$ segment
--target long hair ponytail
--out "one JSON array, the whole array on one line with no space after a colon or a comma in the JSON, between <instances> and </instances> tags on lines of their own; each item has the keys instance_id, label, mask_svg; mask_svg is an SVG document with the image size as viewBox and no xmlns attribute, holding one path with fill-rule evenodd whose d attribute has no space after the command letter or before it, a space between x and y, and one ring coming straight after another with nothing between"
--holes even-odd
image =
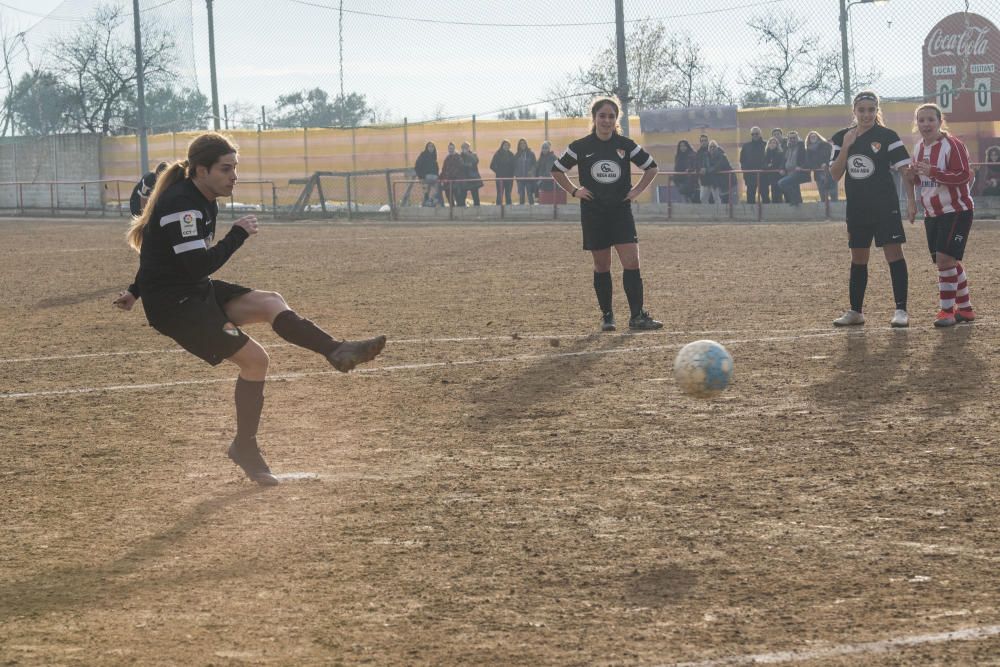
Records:
<instances>
[{"instance_id":1,"label":"long hair ponytail","mask_svg":"<svg viewBox=\"0 0 1000 667\"><path fill-rule=\"evenodd\" d=\"M209 172L218 159L225 155L238 152L238 146L229 138L217 132L207 132L196 137L189 145L186 160L173 162L157 179L156 184L148 199L141 215L133 218L131 225L127 233L127 240L130 246L138 252L141 250L143 233L152 216L156 204L162 192L180 180L195 177L198 166L204 166Z\"/></svg>"}]
</instances>

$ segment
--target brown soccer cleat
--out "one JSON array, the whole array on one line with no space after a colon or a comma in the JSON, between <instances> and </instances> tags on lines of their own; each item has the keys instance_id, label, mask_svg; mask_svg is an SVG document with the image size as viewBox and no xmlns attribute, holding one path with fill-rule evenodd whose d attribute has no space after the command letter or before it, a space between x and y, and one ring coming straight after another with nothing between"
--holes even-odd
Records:
<instances>
[{"instance_id":1,"label":"brown soccer cleat","mask_svg":"<svg viewBox=\"0 0 1000 667\"><path fill-rule=\"evenodd\" d=\"M342 372L348 372L360 364L373 360L384 349L386 342L386 337L382 335L370 339L358 341L342 341L334 351L327 355L327 359L334 368Z\"/></svg>"}]
</instances>

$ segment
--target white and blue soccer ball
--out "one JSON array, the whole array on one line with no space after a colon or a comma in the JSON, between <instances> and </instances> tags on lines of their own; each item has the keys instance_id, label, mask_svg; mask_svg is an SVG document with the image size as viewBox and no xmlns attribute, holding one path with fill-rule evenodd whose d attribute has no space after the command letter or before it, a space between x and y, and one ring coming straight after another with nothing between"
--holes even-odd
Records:
<instances>
[{"instance_id":1,"label":"white and blue soccer ball","mask_svg":"<svg viewBox=\"0 0 1000 667\"><path fill-rule=\"evenodd\" d=\"M707 398L716 395L726 388L731 380L733 369L733 359L726 349L719 343L709 340L700 340L689 343L680 349L674 363L674 373L677 384L684 393L701 398Z\"/></svg>"}]
</instances>

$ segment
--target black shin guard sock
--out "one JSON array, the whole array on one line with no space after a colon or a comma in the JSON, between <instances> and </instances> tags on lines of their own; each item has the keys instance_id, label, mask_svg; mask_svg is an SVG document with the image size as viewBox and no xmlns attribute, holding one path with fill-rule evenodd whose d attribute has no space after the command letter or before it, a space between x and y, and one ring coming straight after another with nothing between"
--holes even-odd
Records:
<instances>
[{"instance_id":1,"label":"black shin guard sock","mask_svg":"<svg viewBox=\"0 0 1000 667\"><path fill-rule=\"evenodd\" d=\"M908 270L905 258L900 259L889 263L890 273L896 309L903 310L907 310L908 284Z\"/></svg>"},{"instance_id":2,"label":"black shin guard sock","mask_svg":"<svg viewBox=\"0 0 1000 667\"><path fill-rule=\"evenodd\" d=\"M236 438L239 443L250 443L256 436L258 430L264 399L264 381L250 381L238 376L235 389L235 399L237 418L237 433Z\"/></svg>"},{"instance_id":3,"label":"black shin guard sock","mask_svg":"<svg viewBox=\"0 0 1000 667\"><path fill-rule=\"evenodd\" d=\"M850 271L849 292L851 310L861 313L868 280L868 269L867 264L856 264L852 263Z\"/></svg>"},{"instance_id":4,"label":"black shin guard sock","mask_svg":"<svg viewBox=\"0 0 1000 667\"><path fill-rule=\"evenodd\" d=\"M329 354L338 346L338 342L308 319L302 318L291 310L286 310L277 315L272 325L273 330L281 337L287 341L303 348L316 352L325 356Z\"/></svg>"},{"instance_id":5,"label":"black shin guard sock","mask_svg":"<svg viewBox=\"0 0 1000 667\"><path fill-rule=\"evenodd\" d=\"M593 281L594 287L602 314L607 313L612 311L612 290L613 292L611 273L607 272L598 273L594 271L594 277Z\"/></svg>"},{"instance_id":6,"label":"black shin guard sock","mask_svg":"<svg viewBox=\"0 0 1000 667\"><path fill-rule=\"evenodd\" d=\"M624 290L629 304L632 317L636 317L642 310L644 297L643 292L643 286L640 269L623 269L623 280Z\"/></svg>"}]
</instances>

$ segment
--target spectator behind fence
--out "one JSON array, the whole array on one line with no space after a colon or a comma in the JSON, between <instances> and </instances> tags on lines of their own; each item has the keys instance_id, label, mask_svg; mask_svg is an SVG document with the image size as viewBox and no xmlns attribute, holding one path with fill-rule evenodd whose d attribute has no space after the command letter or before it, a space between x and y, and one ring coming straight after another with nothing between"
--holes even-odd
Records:
<instances>
[{"instance_id":1,"label":"spectator behind fence","mask_svg":"<svg viewBox=\"0 0 1000 667\"><path fill-rule=\"evenodd\" d=\"M832 148L831 144L821 135L815 131L811 131L807 134L806 145L806 160L807 166L812 172L822 202L831 201L838 201L838 190L837 183L829 172L829 165Z\"/></svg>"},{"instance_id":2,"label":"spectator behind fence","mask_svg":"<svg viewBox=\"0 0 1000 667\"><path fill-rule=\"evenodd\" d=\"M768 170L762 175L762 183L760 189L762 203L783 203L783 193L778 186L778 182L785 164L785 154L777 137L771 136L766 145L764 164L764 169Z\"/></svg>"},{"instance_id":3,"label":"spectator behind fence","mask_svg":"<svg viewBox=\"0 0 1000 667\"><path fill-rule=\"evenodd\" d=\"M436 147L433 142L428 142L423 152L418 156L415 166L416 179L422 181L424 189L423 206L433 206L436 202L443 205L442 197L438 183L440 170L437 159Z\"/></svg>"},{"instance_id":4,"label":"spectator behind fence","mask_svg":"<svg viewBox=\"0 0 1000 667\"><path fill-rule=\"evenodd\" d=\"M464 177L465 169L462 157L458 154L454 143L449 143L447 148L448 153L443 162L439 178L441 187L448 200L449 206L457 206L458 198L460 194L463 199L462 205L464 206L464 185L460 182Z\"/></svg>"},{"instance_id":5,"label":"spectator behind fence","mask_svg":"<svg viewBox=\"0 0 1000 667\"><path fill-rule=\"evenodd\" d=\"M709 139L707 135L703 134L699 136L699 149L697 149L695 158L696 168L696 173L698 174L699 190L699 202L707 204L710 198L710 188L706 174L709 157L708 153L709 149Z\"/></svg>"},{"instance_id":6,"label":"spectator behind fence","mask_svg":"<svg viewBox=\"0 0 1000 667\"><path fill-rule=\"evenodd\" d=\"M464 179L460 203L457 205L464 207L467 194L471 194L474 206L479 208L480 204L479 190L483 185L478 167L479 160L478 155L471 150L471 145L467 142L463 142L461 146L461 157L464 168Z\"/></svg>"},{"instance_id":7,"label":"spectator behind fence","mask_svg":"<svg viewBox=\"0 0 1000 667\"><path fill-rule=\"evenodd\" d=\"M762 138L761 128L755 126L750 129L751 140L743 144L740 153L740 167L744 172L743 176L746 188L746 201L751 204L756 203L757 199L758 186L760 182L760 174L755 171L764 168L766 144Z\"/></svg>"},{"instance_id":8,"label":"spectator behind fence","mask_svg":"<svg viewBox=\"0 0 1000 667\"><path fill-rule=\"evenodd\" d=\"M684 202L698 202L698 178L695 173L697 168L695 153L687 140L679 140L677 146L673 171L678 172L670 177Z\"/></svg>"},{"instance_id":9,"label":"spectator behind fence","mask_svg":"<svg viewBox=\"0 0 1000 667\"><path fill-rule=\"evenodd\" d=\"M537 184L537 190L544 192L554 192L555 185L550 175L552 168L558 156L551 149L551 143L545 140L541 145L541 149L535 169L535 176L538 177Z\"/></svg>"},{"instance_id":10,"label":"spectator behind fence","mask_svg":"<svg viewBox=\"0 0 1000 667\"><path fill-rule=\"evenodd\" d=\"M733 176L730 172L732 168L725 151L715 140L709 142L708 155L708 164L706 170L706 179L714 203L728 203L730 195L730 180Z\"/></svg>"},{"instance_id":11,"label":"spectator behind fence","mask_svg":"<svg viewBox=\"0 0 1000 667\"><path fill-rule=\"evenodd\" d=\"M977 180L981 183L979 195L989 197L1000 197L1000 146L991 146L986 153L986 164L979 169Z\"/></svg>"},{"instance_id":12,"label":"spectator behind fence","mask_svg":"<svg viewBox=\"0 0 1000 667\"><path fill-rule=\"evenodd\" d=\"M510 149L511 145L509 141L502 140L500 146L491 160L490 167L496 177L496 205L512 205L511 196L515 166L514 161L514 155Z\"/></svg>"},{"instance_id":13,"label":"spectator behind fence","mask_svg":"<svg viewBox=\"0 0 1000 667\"><path fill-rule=\"evenodd\" d=\"M788 142L785 154L785 163L783 169L783 175L778 182L779 187L782 191L787 202L793 206L799 206L802 202L800 185L811 180L809 170L806 166L806 150L795 131L790 131L788 135Z\"/></svg>"},{"instance_id":14,"label":"spectator behind fence","mask_svg":"<svg viewBox=\"0 0 1000 667\"><path fill-rule=\"evenodd\" d=\"M784 136L782 128L774 128L771 132L771 136L777 140L779 144L783 153L787 150L788 140Z\"/></svg>"},{"instance_id":15,"label":"spectator behind fence","mask_svg":"<svg viewBox=\"0 0 1000 667\"><path fill-rule=\"evenodd\" d=\"M522 138L518 141L515 157L515 170L514 174L517 179L519 205L524 205L526 196L529 205L533 205L535 196L534 189L534 182L535 168L537 161L535 154L529 147L526 139Z\"/></svg>"}]
</instances>

